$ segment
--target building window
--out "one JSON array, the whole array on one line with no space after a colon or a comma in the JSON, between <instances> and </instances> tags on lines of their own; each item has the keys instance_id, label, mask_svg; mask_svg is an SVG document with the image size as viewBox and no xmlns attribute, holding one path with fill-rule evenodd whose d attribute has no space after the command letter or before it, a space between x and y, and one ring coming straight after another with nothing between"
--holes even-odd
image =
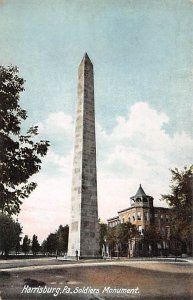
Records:
<instances>
[{"instance_id":1,"label":"building window","mask_svg":"<svg viewBox=\"0 0 193 300\"><path fill-rule=\"evenodd\" d=\"M158 216L158 214L154 214L154 217L157 218Z\"/></svg>"},{"instance_id":2,"label":"building window","mask_svg":"<svg viewBox=\"0 0 193 300\"><path fill-rule=\"evenodd\" d=\"M124 221L124 217L122 220L122 223L124 223L125 219Z\"/></svg>"},{"instance_id":3,"label":"building window","mask_svg":"<svg viewBox=\"0 0 193 300\"><path fill-rule=\"evenodd\" d=\"M162 221L164 220L164 216L162 214L160 217L161 222Z\"/></svg>"},{"instance_id":4,"label":"building window","mask_svg":"<svg viewBox=\"0 0 193 300\"><path fill-rule=\"evenodd\" d=\"M135 213L133 213L133 221L135 221Z\"/></svg>"},{"instance_id":5,"label":"building window","mask_svg":"<svg viewBox=\"0 0 193 300\"><path fill-rule=\"evenodd\" d=\"M130 243L130 250L132 250L132 240Z\"/></svg>"},{"instance_id":6,"label":"building window","mask_svg":"<svg viewBox=\"0 0 193 300\"><path fill-rule=\"evenodd\" d=\"M142 233L142 226L138 226L138 230L141 235Z\"/></svg>"},{"instance_id":7,"label":"building window","mask_svg":"<svg viewBox=\"0 0 193 300\"><path fill-rule=\"evenodd\" d=\"M169 217L170 216L166 215L166 222L169 222Z\"/></svg>"},{"instance_id":8,"label":"building window","mask_svg":"<svg viewBox=\"0 0 193 300\"><path fill-rule=\"evenodd\" d=\"M141 220L141 212L137 212L137 220Z\"/></svg>"},{"instance_id":9,"label":"building window","mask_svg":"<svg viewBox=\"0 0 193 300\"><path fill-rule=\"evenodd\" d=\"M131 222L131 219L129 214L128 221L129 222Z\"/></svg>"},{"instance_id":10,"label":"building window","mask_svg":"<svg viewBox=\"0 0 193 300\"><path fill-rule=\"evenodd\" d=\"M165 229L165 234L168 239L170 236L170 229L171 228L167 227Z\"/></svg>"},{"instance_id":11,"label":"building window","mask_svg":"<svg viewBox=\"0 0 193 300\"><path fill-rule=\"evenodd\" d=\"M144 219L145 221L149 221L148 214L148 212L145 212L144 215Z\"/></svg>"}]
</instances>

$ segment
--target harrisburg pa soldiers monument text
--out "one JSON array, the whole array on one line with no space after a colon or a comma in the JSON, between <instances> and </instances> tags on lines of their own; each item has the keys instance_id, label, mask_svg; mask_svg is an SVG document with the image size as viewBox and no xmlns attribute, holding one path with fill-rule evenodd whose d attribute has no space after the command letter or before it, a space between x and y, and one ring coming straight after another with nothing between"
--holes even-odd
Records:
<instances>
[{"instance_id":1,"label":"harrisburg pa soldiers monument text","mask_svg":"<svg viewBox=\"0 0 193 300\"><path fill-rule=\"evenodd\" d=\"M76 118L75 137L74 152L71 200L71 218L69 235L68 256L74 256L78 253L79 258L93 258L99 256L99 242L98 219L97 190L96 158L95 118L94 99L94 86L93 65L87 54L85 54L79 66L78 75L78 88L77 107Z\"/></svg>"}]
</instances>

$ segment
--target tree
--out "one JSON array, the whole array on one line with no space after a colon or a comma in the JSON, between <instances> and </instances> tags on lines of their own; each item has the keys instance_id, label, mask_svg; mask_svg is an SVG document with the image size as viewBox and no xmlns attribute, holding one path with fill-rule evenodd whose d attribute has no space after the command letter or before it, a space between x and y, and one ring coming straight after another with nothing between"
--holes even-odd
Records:
<instances>
[{"instance_id":1,"label":"tree","mask_svg":"<svg viewBox=\"0 0 193 300\"><path fill-rule=\"evenodd\" d=\"M27 118L27 112L19 106L20 95L24 90L24 80L18 76L18 71L17 67L10 66L6 68L0 65L0 155L1 159L0 164L0 211L4 214L13 215L19 213L21 204L25 198L29 196L31 192L35 189L37 183L29 182L30 177L41 169L41 157L45 156L49 146L49 142L40 140L39 142L33 140L38 134L38 127L36 126L29 128L26 135L21 135L21 122Z\"/></svg>"},{"instance_id":2,"label":"tree","mask_svg":"<svg viewBox=\"0 0 193 300\"><path fill-rule=\"evenodd\" d=\"M107 230L107 243L109 244L110 256L113 256L114 254L114 250L116 243L117 239L116 241L116 227L108 227Z\"/></svg>"},{"instance_id":3,"label":"tree","mask_svg":"<svg viewBox=\"0 0 193 300\"><path fill-rule=\"evenodd\" d=\"M154 224L152 224L145 228L142 241L143 243L144 250L143 251L143 255L147 254L152 256L156 256L157 254L157 245L158 243L162 243L163 238L162 238L161 234L157 231Z\"/></svg>"},{"instance_id":4,"label":"tree","mask_svg":"<svg viewBox=\"0 0 193 300\"><path fill-rule=\"evenodd\" d=\"M42 252L44 255L48 252L47 247L47 240L44 240L41 245L41 248Z\"/></svg>"},{"instance_id":5,"label":"tree","mask_svg":"<svg viewBox=\"0 0 193 300\"><path fill-rule=\"evenodd\" d=\"M138 236L138 231L135 225L134 225L129 222L124 222L126 223L121 223L117 225L114 227L107 227L106 239L109 246L110 251L112 256L116 255L117 256L121 255L122 256L128 255L128 244L131 239L136 236Z\"/></svg>"},{"instance_id":6,"label":"tree","mask_svg":"<svg viewBox=\"0 0 193 300\"><path fill-rule=\"evenodd\" d=\"M99 239L100 249L100 253L102 256L102 251L103 247L106 243L107 239L107 232L108 228L107 224L103 223L100 222L100 219L99 222Z\"/></svg>"},{"instance_id":7,"label":"tree","mask_svg":"<svg viewBox=\"0 0 193 300\"><path fill-rule=\"evenodd\" d=\"M57 249L59 253L60 256L60 253L67 253L68 247L68 239L69 231L69 227L68 225L64 226L60 225L57 231L56 230L57 242Z\"/></svg>"},{"instance_id":8,"label":"tree","mask_svg":"<svg viewBox=\"0 0 193 300\"><path fill-rule=\"evenodd\" d=\"M121 223L116 226L116 236L118 241L122 243L125 243L129 241L127 240L137 235L138 233L136 226L132 224L129 222L124 222L126 223Z\"/></svg>"},{"instance_id":9,"label":"tree","mask_svg":"<svg viewBox=\"0 0 193 300\"><path fill-rule=\"evenodd\" d=\"M67 225L64 226L60 225L56 231L55 233L50 233L46 239L47 240L44 240L41 246L43 254L48 253L50 253L51 254L56 252L57 250L57 254L60 255L66 253L67 253L68 247L68 240L69 230L69 226Z\"/></svg>"},{"instance_id":10,"label":"tree","mask_svg":"<svg viewBox=\"0 0 193 300\"><path fill-rule=\"evenodd\" d=\"M30 250L30 240L26 234L23 239L22 250L25 254L26 255Z\"/></svg>"},{"instance_id":11,"label":"tree","mask_svg":"<svg viewBox=\"0 0 193 300\"><path fill-rule=\"evenodd\" d=\"M5 256L7 257L9 253L10 250L15 249L20 241L20 236L22 232L22 229L20 224L8 216L0 214L0 249Z\"/></svg>"},{"instance_id":12,"label":"tree","mask_svg":"<svg viewBox=\"0 0 193 300\"><path fill-rule=\"evenodd\" d=\"M16 255L19 254L21 248L20 244L20 240L18 240L16 244L15 249Z\"/></svg>"},{"instance_id":13,"label":"tree","mask_svg":"<svg viewBox=\"0 0 193 300\"><path fill-rule=\"evenodd\" d=\"M34 255L38 254L36 253L40 251L40 247L41 248L39 243L38 240L37 236L34 234L32 240L32 244L31 249Z\"/></svg>"},{"instance_id":14,"label":"tree","mask_svg":"<svg viewBox=\"0 0 193 300\"><path fill-rule=\"evenodd\" d=\"M180 241L183 247L184 244L187 252L191 253L192 249L192 241L193 237L192 226L192 218L193 196L193 166L189 167L191 168L184 167L183 171L176 168L173 170L171 170L172 175L170 188L171 190L170 194L162 195L162 200L166 201L172 209L171 220L172 227L171 228L171 238L175 240L178 245Z\"/></svg>"},{"instance_id":15,"label":"tree","mask_svg":"<svg viewBox=\"0 0 193 300\"><path fill-rule=\"evenodd\" d=\"M131 224L130 222L124 222L126 223L121 223L116 226L116 233L117 251L120 252L116 254L119 255L124 255L124 256L128 254L128 244L129 240L133 238L134 236L138 235L138 232L136 226Z\"/></svg>"},{"instance_id":16,"label":"tree","mask_svg":"<svg viewBox=\"0 0 193 300\"><path fill-rule=\"evenodd\" d=\"M50 233L48 237L47 238L46 243L47 241L47 252L51 253L55 253L58 247L58 242L56 233Z\"/></svg>"}]
</instances>

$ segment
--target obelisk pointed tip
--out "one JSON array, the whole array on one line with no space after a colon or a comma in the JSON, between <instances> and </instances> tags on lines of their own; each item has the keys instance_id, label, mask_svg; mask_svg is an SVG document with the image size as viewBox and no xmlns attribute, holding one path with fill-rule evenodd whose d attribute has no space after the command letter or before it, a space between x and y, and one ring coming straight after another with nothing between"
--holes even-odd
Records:
<instances>
[{"instance_id":1,"label":"obelisk pointed tip","mask_svg":"<svg viewBox=\"0 0 193 300\"><path fill-rule=\"evenodd\" d=\"M92 63L86 51L82 59L81 63L84 62L90 62L92 65Z\"/></svg>"},{"instance_id":2,"label":"obelisk pointed tip","mask_svg":"<svg viewBox=\"0 0 193 300\"><path fill-rule=\"evenodd\" d=\"M86 59L90 60L89 56L88 56L87 52L85 52L83 58Z\"/></svg>"}]
</instances>

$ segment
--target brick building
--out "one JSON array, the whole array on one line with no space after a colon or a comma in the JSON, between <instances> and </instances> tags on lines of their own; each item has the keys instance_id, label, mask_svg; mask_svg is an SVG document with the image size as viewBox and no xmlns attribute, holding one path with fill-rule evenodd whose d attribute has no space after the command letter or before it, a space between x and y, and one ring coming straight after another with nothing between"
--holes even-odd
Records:
<instances>
[{"instance_id":1,"label":"brick building","mask_svg":"<svg viewBox=\"0 0 193 300\"><path fill-rule=\"evenodd\" d=\"M171 209L162 207L154 207L153 202L153 197L146 194L140 184L139 188L136 194L130 198L131 202L129 207L118 212L117 216L107 220L109 227L113 227L120 223L129 222L137 227L138 231L138 237L128 241L128 255L130 256L151 255L152 250L150 245L144 247L143 241L144 231L152 225L160 236L161 237L160 241L157 245L156 249L156 255L161 255L168 252L169 245L170 229Z\"/></svg>"}]
</instances>

